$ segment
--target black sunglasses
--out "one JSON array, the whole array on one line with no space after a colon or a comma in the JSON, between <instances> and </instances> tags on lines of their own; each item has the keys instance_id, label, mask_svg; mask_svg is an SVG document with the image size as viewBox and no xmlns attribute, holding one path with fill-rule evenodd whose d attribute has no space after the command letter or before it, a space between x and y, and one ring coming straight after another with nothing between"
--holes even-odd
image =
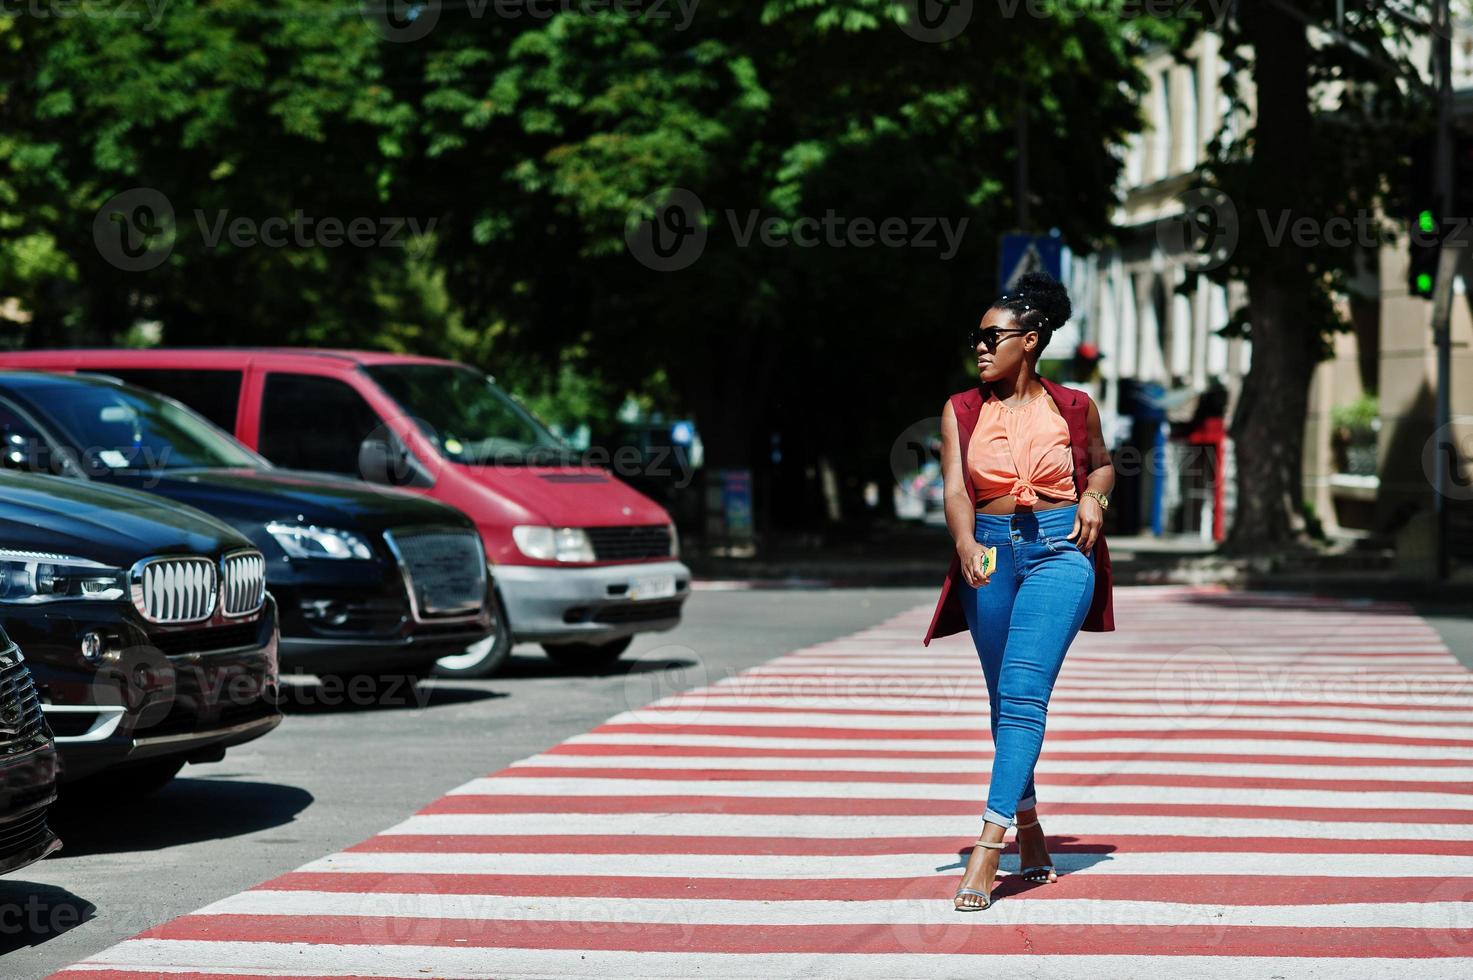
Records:
<instances>
[{"instance_id":1,"label":"black sunglasses","mask_svg":"<svg viewBox=\"0 0 1473 980\"><path fill-rule=\"evenodd\" d=\"M1030 332L1030 330L1017 328L1005 329L994 327L984 328L977 326L971 326L967 335L967 348L973 350L979 345L985 345L988 350L995 350L1004 336L1014 334L1022 334Z\"/></svg>"}]
</instances>

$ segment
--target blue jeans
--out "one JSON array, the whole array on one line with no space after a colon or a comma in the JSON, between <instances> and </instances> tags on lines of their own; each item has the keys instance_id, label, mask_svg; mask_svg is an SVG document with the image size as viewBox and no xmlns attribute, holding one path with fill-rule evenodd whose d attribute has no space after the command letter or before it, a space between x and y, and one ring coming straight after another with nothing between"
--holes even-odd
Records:
<instances>
[{"instance_id":1,"label":"blue jeans","mask_svg":"<svg viewBox=\"0 0 1473 980\"><path fill-rule=\"evenodd\" d=\"M1041 750L1049 698L1062 663L1092 604L1095 576L1093 557L1085 555L1074 541L1066 540L1076 518L1077 504L1036 512L1024 509L1008 515L976 514L975 537L980 544L997 547L997 564L986 585L975 589L961 579L963 611L981 662L988 690L994 757L984 820L1010 827L1017 811L1031 808L1037 803L1033 772Z\"/></svg>"}]
</instances>

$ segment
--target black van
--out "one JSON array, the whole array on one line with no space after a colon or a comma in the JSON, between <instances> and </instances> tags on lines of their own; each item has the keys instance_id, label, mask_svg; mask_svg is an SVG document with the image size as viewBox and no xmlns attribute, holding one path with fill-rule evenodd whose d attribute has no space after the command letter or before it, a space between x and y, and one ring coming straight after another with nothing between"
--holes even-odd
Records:
<instances>
[{"instance_id":1,"label":"black van","mask_svg":"<svg viewBox=\"0 0 1473 980\"><path fill-rule=\"evenodd\" d=\"M144 490L203 510L245 534L264 557L267 585L280 606L282 670L305 670L336 681L361 677L380 690L429 674L438 657L461 652L495 633L487 562L479 533L470 519L454 508L414 493L321 474L278 469L190 409L169 398L102 377L0 371L0 465Z\"/></svg>"},{"instance_id":2,"label":"black van","mask_svg":"<svg viewBox=\"0 0 1473 980\"><path fill-rule=\"evenodd\" d=\"M125 489L43 476L0 472L0 627L26 654L45 718L54 733L64 782L105 772L128 789L148 790L166 782L187 762L217 761L229 747L263 736L280 723L275 605L266 590L263 557L247 538L198 510Z\"/></svg>"},{"instance_id":3,"label":"black van","mask_svg":"<svg viewBox=\"0 0 1473 980\"><path fill-rule=\"evenodd\" d=\"M47 808L56 799L57 755L35 688L21 652L0 629L0 875L22 869L60 848L62 843L47 825Z\"/></svg>"}]
</instances>

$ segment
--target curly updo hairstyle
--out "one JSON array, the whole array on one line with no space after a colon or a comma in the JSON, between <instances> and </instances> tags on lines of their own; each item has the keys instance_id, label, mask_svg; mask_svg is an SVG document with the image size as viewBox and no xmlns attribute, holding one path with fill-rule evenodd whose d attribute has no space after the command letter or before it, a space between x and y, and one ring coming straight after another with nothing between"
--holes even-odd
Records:
<instances>
[{"instance_id":1,"label":"curly updo hairstyle","mask_svg":"<svg viewBox=\"0 0 1473 980\"><path fill-rule=\"evenodd\" d=\"M1025 273L1011 289L1004 293L992 304L992 308L1006 309L1013 313L1019 328L1039 331L1039 353L1045 349L1054 331L1064 325L1072 314L1072 307L1065 285L1046 273L1035 271Z\"/></svg>"}]
</instances>

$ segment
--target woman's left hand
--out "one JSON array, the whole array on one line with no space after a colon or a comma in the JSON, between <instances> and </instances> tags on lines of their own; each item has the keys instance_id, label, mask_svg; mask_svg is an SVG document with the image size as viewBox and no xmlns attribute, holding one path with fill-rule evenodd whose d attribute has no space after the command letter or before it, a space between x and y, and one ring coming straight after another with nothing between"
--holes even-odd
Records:
<instances>
[{"instance_id":1,"label":"woman's left hand","mask_svg":"<svg viewBox=\"0 0 1473 980\"><path fill-rule=\"evenodd\" d=\"M1077 505L1075 526L1067 536L1068 540L1076 540L1076 544L1081 552L1088 554L1092 548L1103 524L1103 511L1098 501L1092 496L1084 496Z\"/></svg>"}]
</instances>

